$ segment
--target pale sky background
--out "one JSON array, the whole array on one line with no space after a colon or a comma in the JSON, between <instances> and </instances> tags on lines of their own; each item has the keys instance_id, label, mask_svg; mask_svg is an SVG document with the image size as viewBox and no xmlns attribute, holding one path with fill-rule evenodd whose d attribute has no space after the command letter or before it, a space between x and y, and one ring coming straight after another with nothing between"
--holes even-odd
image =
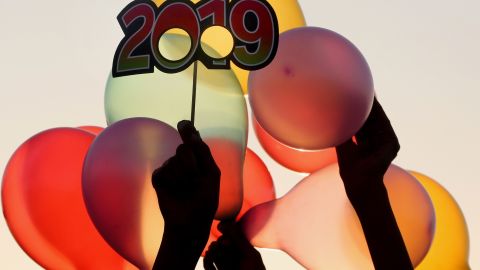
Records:
<instances>
[{"instance_id":1,"label":"pale sky background","mask_svg":"<svg viewBox=\"0 0 480 270\"><path fill-rule=\"evenodd\" d=\"M308 25L329 28L347 37L363 52L372 70L378 95L394 126L403 147L395 163L405 168L419 171L432 177L445 186L456 199L463 210L469 227L471 244L470 263L472 269L480 269L480 218L479 203L480 180L478 173L480 146L480 15L480 2L476 0L448 1L444 0L402 1L368 0L338 0L332 1L300 0ZM0 121L3 130L0 145L0 170L2 174L9 157L22 142L39 131L60 126L78 126L88 124L105 126L103 103L104 88L115 48L122 35L115 16L130 1L97 0L87 1L33 0L11 1L0 0ZM18 246L9 232L4 219L0 217L0 269L40 269ZM289 172L270 161L255 142L250 141L250 145L267 163L276 182L279 196L283 194L303 176ZM268 269L301 269L285 255L270 251L264 251L264 258Z\"/></svg>"}]
</instances>

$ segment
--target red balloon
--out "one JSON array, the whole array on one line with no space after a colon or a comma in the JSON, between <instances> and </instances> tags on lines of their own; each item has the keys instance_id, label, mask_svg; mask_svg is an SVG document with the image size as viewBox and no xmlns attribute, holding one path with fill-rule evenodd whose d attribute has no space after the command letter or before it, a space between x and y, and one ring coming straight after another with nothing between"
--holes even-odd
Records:
<instances>
[{"instance_id":1,"label":"red balloon","mask_svg":"<svg viewBox=\"0 0 480 270\"><path fill-rule=\"evenodd\" d=\"M321 150L307 150L297 149L286 145L278 141L262 128L254 116L252 116L254 130L260 143L265 151L276 161L283 166L294 171L307 173L311 173L337 162L337 158L335 148L329 148Z\"/></svg>"},{"instance_id":2,"label":"red balloon","mask_svg":"<svg viewBox=\"0 0 480 270\"><path fill-rule=\"evenodd\" d=\"M210 147L212 155L214 159L221 171L219 206L217 210L215 218L219 220L233 218L237 215L240 210L243 196L242 185L242 166L245 148L230 139L216 137L204 138L205 143Z\"/></svg>"},{"instance_id":3,"label":"red balloon","mask_svg":"<svg viewBox=\"0 0 480 270\"><path fill-rule=\"evenodd\" d=\"M276 198L275 190L272 178L268 169L262 160L251 149L247 148L243 170L243 185L244 197L242 207L236 219L238 220L249 210L253 207L262 203L273 200ZM221 234L217 229L218 221L214 221L209 241L215 241Z\"/></svg>"},{"instance_id":4,"label":"red balloon","mask_svg":"<svg viewBox=\"0 0 480 270\"><path fill-rule=\"evenodd\" d=\"M275 190L272 178L268 169L262 160L252 150L247 148L245 161L243 171L243 182L244 198L242 207L238 216L237 215L237 220L241 218L249 209L259 204L272 200L276 198Z\"/></svg>"},{"instance_id":5,"label":"red balloon","mask_svg":"<svg viewBox=\"0 0 480 270\"><path fill-rule=\"evenodd\" d=\"M96 126L82 126L78 127L78 128L91 133L95 135L99 135L104 129L104 128Z\"/></svg>"},{"instance_id":6,"label":"red balloon","mask_svg":"<svg viewBox=\"0 0 480 270\"><path fill-rule=\"evenodd\" d=\"M45 131L32 137L21 145L12 156L6 168L3 179L2 192L3 211L8 225L16 240L29 256L46 269L132 269L130 265L107 244L97 231L88 214L83 200L81 176L84 158L90 145L95 138L93 134L79 129L69 128L58 128Z\"/></svg>"}]
</instances>

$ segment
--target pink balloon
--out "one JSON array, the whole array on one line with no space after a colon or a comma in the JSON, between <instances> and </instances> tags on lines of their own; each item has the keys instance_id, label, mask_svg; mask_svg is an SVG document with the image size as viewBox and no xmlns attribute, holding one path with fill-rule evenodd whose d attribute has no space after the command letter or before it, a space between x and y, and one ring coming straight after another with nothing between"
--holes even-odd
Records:
<instances>
[{"instance_id":1,"label":"pink balloon","mask_svg":"<svg viewBox=\"0 0 480 270\"><path fill-rule=\"evenodd\" d=\"M151 182L151 176L154 170L175 154L177 146L181 143L181 139L177 131L172 127L157 120L146 118L130 118L116 123L106 128L92 144L85 159L83 171L83 187L84 197L88 211L94 223L101 234L110 245L120 254L141 269L151 268L162 239L163 231L163 219L160 212L156 195Z\"/></svg>"},{"instance_id":2,"label":"pink balloon","mask_svg":"<svg viewBox=\"0 0 480 270\"><path fill-rule=\"evenodd\" d=\"M374 91L373 80L368 64L358 49L347 39L332 31L316 27L304 27L291 30L281 34L277 54L272 63L266 68L249 73L249 99L254 113L261 126L271 135L279 141L291 147L300 149L317 150L335 146L352 137L360 128L366 120L373 104Z\"/></svg>"},{"instance_id":3,"label":"pink balloon","mask_svg":"<svg viewBox=\"0 0 480 270\"><path fill-rule=\"evenodd\" d=\"M280 249L286 252L306 268L314 270L329 269L355 270L360 269L374 269L364 235L358 218L345 193L344 187L338 171L338 165L334 164L316 172L307 177L298 184L282 198L262 204L251 209L241 220L245 234L252 244L258 247ZM384 180L395 216L413 264L418 265L428 252L433 236L435 224L435 216L433 206L428 194L419 182L407 172L396 166L392 165L386 174Z\"/></svg>"},{"instance_id":4,"label":"pink balloon","mask_svg":"<svg viewBox=\"0 0 480 270\"><path fill-rule=\"evenodd\" d=\"M278 141L262 128L254 116L252 118L254 130L258 140L264 149L269 155L271 157L280 164L291 170L299 172L313 172L337 162L337 158L335 148L331 148L319 150L303 150L290 147Z\"/></svg>"},{"instance_id":5,"label":"pink balloon","mask_svg":"<svg viewBox=\"0 0 480 270\"><path fill-rule=\"evenodd\" d=\"M89 216L83 199L81 175L84 158L95 136L83 130L71 128L57 128L42 132L32 137L25 142L15 151L5 169L2 186L2 202L4 215L12 233L19 244L30 257L46 269L133 269L131 265L127 262L110 247L99 234Z\"/></svg>"},{"instance_id":6,"label":"pink balloon","mask_svg":"<svg viewBox=\"0 0 480 270\"><path fill-rule=\"evenodd\" d=\"M102 131L92 145L85 160L83 178L83 187L86 204L91 217L101 234L116 251L138 267L142 269L151 269L155 260L163 235L163 219L159 210L157 197L151 183L151 175L154 170L159 167L169 158L175 154L177 146L181 143L181 139L177 131L172 127L155 119L145 118L131 118L116 122ZM241 174L244 155L244 148L239 144L228 139L208 137L204 140L209 146L213 156L222 173L221 179L219 207L216 214L216 218L236 216L241 207L243 195Z\"/></svg>"}]
</instances>

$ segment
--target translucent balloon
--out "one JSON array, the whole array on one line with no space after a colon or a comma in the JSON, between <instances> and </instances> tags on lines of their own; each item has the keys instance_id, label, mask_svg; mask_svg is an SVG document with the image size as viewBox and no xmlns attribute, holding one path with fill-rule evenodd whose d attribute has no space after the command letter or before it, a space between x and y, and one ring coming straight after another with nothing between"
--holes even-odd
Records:
<instances>
[{"instance_id":1,"label":"translucent balloon","mask_svg":"<svg viewBox=\"0 0 480 270\"><path fill-rule=\"evenodd\" d=\"M177 146L182 142L177 131L168 125L156 120L145 118L133 118L117 122L104 130L93 143L85 159L83 173L83 189L85 202L89 213L96 227L108 243L120 254L141 269L147 269L152 267L162 239L163 231L163 222L156 195L151 182L151 176L154 170L159 167L169 158L175 154Z\"/></svg>"},{"instance_id":2,"label":"translucent balloon","mask_svg":"<svg viewBox=\"0 0 480 270\"><path fill-rule=\"evenodd\" d=\"M272 6L277 16L279 27L279 32L281 33L294 28L305 26L306 24L301 8L297 0L267 0ZM225 39L221 36L209 36L205 39L201 39L207 44L218 51L223 51L228 50L230 43L228 39ZM242 90L246 95L248 91L247 88L249 71L241 69L232 63L231 68L239 80ZM163 0L153 0L159 6L166 1ZM197 4L198 0L191 1Z\"/></svg>"},{"instance_id":3,"label":"translucent balloon","mask_svg":"<svg viewBox=\"0 0 480 270\"><path fill-rule=\"evenodd\" d=\"M221 171L221 179L219 205L216 215L216 219L234 218L237 215L241 208L243 199L242 178L242 170L244 159L244 153L238 144L227 139L219 138L206 138L205 140L206 144L210 147L212 155Z\"/></svg>"},{"instance_id":4,"label":"translucent balloon","mask_svg":"<svg viewBox=\"0 0 480 270\"><path fill-rule=\"evenodd\" d=\"M212 153L222 172L222 182L234 183L236 185L222 186L221 195L224 205L217 213L217 218L224 218L235 217L240 209L242 201L242 169L246 145L248 122L247 115L246 102L237 80L231 70L208 70L199 62L195 124L199 130L206 143L210 146ZM154 73L114 78L110 77L107 84L105 96L105 105L107 121L110 124L123 119L134 117L148 117L156 119L175 127L178 121L185 119L190 119L191 108L193 69L192 67L182 72L174 74L168 74L157 71ZM174 55L178 51L183 51L184 46L190 46L190 41L188 37L172 34L167 34L160 48L162 53ZM225 189L231 187L235 189Z\"/></svg>"},{"instance_id":5,"label":"translucent balloon","mask_svg":"<svg viewBox=\"0 0 480 270\"><path fill-rule=\"evenodd\" d=\"M101 133L104 129L104 128L96 126L82 126L78 127L78 128L91 133L95 135L97 135Z\"/></svg>"},{"instance_id":6,"label":"translucent balloon","mask_svg":"<svg viewBox=\"0 0 480 270\"><path fill-rule=\"evenodd\" d=\"M249 210L253 207L262 203L273 200L276 198L273 180L265 164L251 149L247 148L244 166L243 169L243 183L244 197L241 210L236 219L238 220ZM221 234L217 229L218 221L213 222L209 242L215 241ZM207 250L209 245L205 245Z\"/></svg>"},{"instance_id":7,"label":"translucent balloon","mask_svg":"<svg viewBox=\"0 0 480 270\"><path fill-rule=\"evenodd\" d=\"M451 196L447 190L434 180L422 174L415 172L409 172L421 183L428 193L433 203L436 217L436 228L432 244L429 251L424 259L416 268L418 270L449 270L453 269L460 270L466 270L470 269L468 264L469 246L469 242L468 231L465 219L461 210L455 199Z\"/></svg>"},{"instance_id":8,"label":"translucent balloon","mask_svg":"<svg viewBox=\"0 0 480 270\"><path fill-rule=\"evenodd\" d=\"M290 147L280 142L274 138L263 129L255 118L254 116L252 120L255 133L259 141L263 148L269 155L271 157L280 164L289 169L294 171L311 173L327 166L337 162L337 158L335 148L330 148L322 150L303 150Z\"/></svg>"},{"instance_id":9,"label":"translucent balloon","mask_svg":"<svg viewBox=\"0 0 480 270\"><path fill-rule=\"evenodd\" d=\"M261 126L271 135L279 141L291 147L302 149L315 150L336 146L350 138L358 131L367 118L373 103L374 92L372 76L368 64L358 49L349 41L340 35L332 31L315 27L302 27L281 34L277 55L271 64L265 68L257 71L251 72L249 78L249 97L253 112Z\"/></svg>"},{"instance_id":10,"label":"translucent balloon","mask_svg":"<svg viewBox=\"0 0 480 270\"><path fill-rule=\"evenodd\" d=\"M374 269L359 220L346 196L344 188L338 172L338 165L334 164L307 177L282 198L255 207L245 214L241 221L245 232L251 243L258 247L273 248L280 249L286 252L307 269ZM399 168L392 165L384 178L393 210L406 245L412 262L416 265L420 262L427 252L433 236L433 229L435 220L433 207L427 193L419 183L411 175Z\"/></svg>"},{"instance_id":11,"label":"translucent balloon","mask_svg":"<svg viewBox=\"0 0 480 270\"><path fill-rule=\"evenodd\" d=\"M22 144L14 153L5 169L2 187L2 201L4 215L11 231L18 243L29 256L45 269L133 269L131 265L116 253L104 240L99 234L87 213L82 194L81 178L83 161L88 149L95 137L94 135L79 129L69 128L58 128L42 132L32 137Z\"/></svg>"},{"instance_id":12,"label":"translucent balloon","mask_svg":"<svg viewBox=\"0 0 480 270\"><path fill-rule=\"evenodd\" d=\"M243 182L244 198L241 210L237 218L241 218L252 207L265 202L273 200L276 198L275 190L273 180L267 167L258 155L250 149L247 149L244 167L243 170Z\"/></svg>"}]
</instances>

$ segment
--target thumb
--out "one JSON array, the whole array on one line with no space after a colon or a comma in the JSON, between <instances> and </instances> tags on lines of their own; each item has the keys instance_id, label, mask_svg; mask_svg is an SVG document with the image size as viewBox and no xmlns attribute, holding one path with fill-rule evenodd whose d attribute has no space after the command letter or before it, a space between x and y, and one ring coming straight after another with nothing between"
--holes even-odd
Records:
<instances>
[{"instance_id":1,"label":"thumb","mask_svg":"<svg viewBox=\"0 0 480 270\"><path fill-rule=\"evenodd\" d=\"M194 126L192 122L187 120L181 120L177 125L178 133L179 131L182 140L184 144L191 145L201 141L200 135L198 131Z\"/></svg>"},{"instance_id":2,"label":"thumb","mask_svg":"<svg viewBox=\"0 0 480 270\"><path fill-rule=\"evenodd\" d=\"M348 139L348 140L341 144L337 146L336 145L336 150L338 162L341 165L345 165L348 161L349 160L353 159L356 152L357 145L355 143L352 139Z\"/></svg>"}]
</instances>

